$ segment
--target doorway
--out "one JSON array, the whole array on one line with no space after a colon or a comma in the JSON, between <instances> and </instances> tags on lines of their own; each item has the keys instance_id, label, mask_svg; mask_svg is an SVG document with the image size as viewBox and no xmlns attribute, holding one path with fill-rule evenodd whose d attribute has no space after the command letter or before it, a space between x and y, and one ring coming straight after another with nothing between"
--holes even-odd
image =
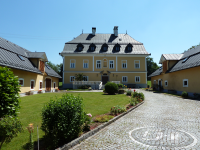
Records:
<instances>
[{"instance_id":1,"label":"doorway","mask_svg":"<svg viewBox=\"0 0 200 150\"><path fill-rule=\"evenodd\" d=\"M47 78L46 79L46 91L51 91L51 79Z\"/></svg>"},{"instance_id":2,"label":"doorway","mask_svg":"<svg viewBox=\"0 0 200 150\"><path fill-rule=\"evenodd\" d=\"M104 75L102 77L102 82L104 86L109 80L109 77Z\"/></svg>"}]
</instances>

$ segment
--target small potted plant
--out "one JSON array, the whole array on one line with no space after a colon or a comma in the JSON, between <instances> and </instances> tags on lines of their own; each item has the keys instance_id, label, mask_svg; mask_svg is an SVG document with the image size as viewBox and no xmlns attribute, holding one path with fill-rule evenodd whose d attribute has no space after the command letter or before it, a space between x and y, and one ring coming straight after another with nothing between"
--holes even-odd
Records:
<instances>
[{"instance_id":1,"label":"small potted plant","mask_svg":"<svg viewBox=\"0 0 200 150\"><path fill-rule=\"evenodd\" d=\"M60 89L55 89L55 92L58 92L59 90Z\"/></svg>"},{"instance_id":2,"label":"small potted plant","mask_svg":"<svg viewBox=\"0 0 200 150\"><path fill-rule=\"evenodd\" d=\"M38 90L38 94L41 94L42 92L42 90Z\"/></svg>"}]
</instances>

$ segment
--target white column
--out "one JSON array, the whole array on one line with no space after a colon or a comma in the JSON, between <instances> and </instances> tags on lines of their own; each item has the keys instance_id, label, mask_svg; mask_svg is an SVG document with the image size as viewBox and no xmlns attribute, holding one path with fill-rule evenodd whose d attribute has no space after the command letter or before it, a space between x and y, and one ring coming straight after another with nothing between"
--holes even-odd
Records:
<instances>
[{"instance_id":1,"label":"white column","mask_svg":"<svg viewBox=\"0 0 200 150\"><path fill-rule=\"evenodd\" d=\"M116 72L117 70L117 66L118 68L117 63L118 63L117 60L117 55L116 58Z\"/></svg>"},{"instance_id":2,"label":"white column","mask_svg":"<svg viewBox=\"0 0 200 150\"><path fill-rule=\"evenodd\" d=\"M93 72L94 70L94 55L93 57Z\"/></svg>"}]
</instances>

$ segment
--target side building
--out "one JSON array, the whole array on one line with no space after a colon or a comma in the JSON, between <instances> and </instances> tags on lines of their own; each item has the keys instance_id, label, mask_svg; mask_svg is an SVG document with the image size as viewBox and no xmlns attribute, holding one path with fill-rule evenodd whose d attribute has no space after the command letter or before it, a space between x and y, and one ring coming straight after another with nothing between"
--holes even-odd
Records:
<instances>
[{"instance_id":1,"label":"side building","mask_svg":"<svg viewBox=\"0 0 200 150\"><path fill-rule=\"evenodd\" d=\"M137 41L127 34L118 34L118 27L115 25L113 34L96 34L96 28L92 28L92 33L82 34L70 41L66 43L63 50L60 54L63 58L63 87L68 88L73 88L73 81L75 81L75 74L83 73L85 76L83 81L101 81L104 86L108 81L111 82L121 83L130 87L147 87L147 72L146 57L150 55L145 49L143 44Z\"/></svg>"},{"instance_id":2,"label":"side building","mask_svg":"<svg viewBox=\"0 0 200 150\"><path fill-rule=\"evenodd\" d=\"M26 92L32 91L33 93L37 93L39 90L43 92L52 91L53 91L58 88L59 84L59 78L61 78L52 68L45 63L46 62L48 61L47 57L45 53L46 52L31 52L9 41L5 39L0 37L0 66L4 67L5 66L12 69L13 72L16 77L17 75L19 79L19 83L21 86L20 90L21 90L20 94L22 95Z\"/></svg>"},{"instance_id":3,"label":"side building","mask_svg":"<svg viewBox=\"0 0 200 150\"><path fill-rule=\"evenodd\" d=\"M181 54L162 54L161 58L159 63L163 65L160 68L150 75L148 76L151 77L151 83L157 90L162 89L166 92L173 91L177 92L179 95L184 91L188 92L189 96L191 96L192 97L194 93L199 93L200 95L200 79L199 81L200 73L200 46L197 46Z\"/></svg>"}]
</instances>

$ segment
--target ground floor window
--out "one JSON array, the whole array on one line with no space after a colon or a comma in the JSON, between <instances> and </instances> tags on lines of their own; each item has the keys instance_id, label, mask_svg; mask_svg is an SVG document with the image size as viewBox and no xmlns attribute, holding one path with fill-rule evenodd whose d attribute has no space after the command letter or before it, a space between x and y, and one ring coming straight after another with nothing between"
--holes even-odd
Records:
<instances>
[{"instance_id":1,"label":"ground floor window","mask_svg":"<svg viewBox=\"0 0 200 150\"><path fill-rule=\"evenodd\" d=\"M126 76L122 76L122 82L128 82L128 77Z\"/></svg>"},{"instance_id":2,"label":"ground floor window","mask_svg":"<svg viewBox=\"0 0 200 150\"><path fill-rule=\"evenodd\" d=\"M75 81L75 77L74 76L70 76L70 82L71 82Z\"/></svg>"},{"instance_id":3,"label":"ground floor window","mask_svg":"<svg viewBox=\"0 0 200 150\"><path fill-rule=\"evenodd\" d=\"M88 81L88 76L83 76L83 81Z\"/></svg>"},{"instance_id":4,"label":"ground floor window","mask_svg":"<svg viewBox=\"0 0 200 150\"><path fill-rule=\"evenodd\" d=\"M188 79L183 79L183 87L188 87Z\"/></svg>"},{"instance_id":5,"label":"ground floor window","mask_svg":"<svg viewBox=\"0 0 200 150\"><path fill-rule=\"evenodd\" d=\"M166 79L165 81L165 87L169 86L168 85L168 81Z\"/></svg>"},{"instance_id":6,"label":"ground floor window","mask_svg":"<svg viewBox=\"0 0 200 150\"><path fill-rule=\"evenodd\" d=\"M42 85L43 87L42 81L40 79L39 85L39 89L42 90Z\"/></svg>"},{"instance_id":7,"label":"ground floor window","mask_svg":"<svg viewBox=\"0 0 200 150\"><path fill-rule=\"evenodd\" d=\"M140 76L135 76L135 82L140 82Z\"/></svg>"},{"instance_id":8,"label":"ground floor window","mask_svg":"<svg viewBox=\"0 0 200 150\"><path fill-rule=\"evenodd\" d=\"M56 88L56 83L55 81L53 85L54 89Z\"/></svg>"},{"instance_id":9,"label":"ground floor window","mask_svg":"<svg viewBox=\"0 0 200 150\"><path fill-rule=\"evenodd\" d=\"M19 85L24 86L24 79L23 78L19 78Z\"/></svg>"},{"instance_id":10,"label":"ground floor window","mask_svg":"<svg viewBox=\"0 0 200 150\"><path fill-rule=\"evenodd\" d=\"M33 90L34 90L35 82L36 81L32 80L30 82L30 89Z\"/></svg>"}]
</instances>

